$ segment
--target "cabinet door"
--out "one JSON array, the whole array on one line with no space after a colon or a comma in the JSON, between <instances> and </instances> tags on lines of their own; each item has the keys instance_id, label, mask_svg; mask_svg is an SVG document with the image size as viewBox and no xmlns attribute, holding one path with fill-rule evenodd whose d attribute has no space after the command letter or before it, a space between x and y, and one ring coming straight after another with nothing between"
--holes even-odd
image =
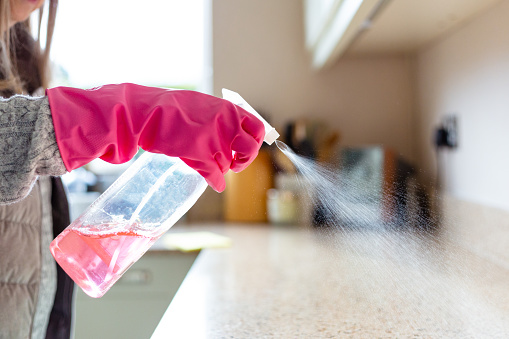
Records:
<instances>
[{"instance_id":1,"label":"cabinet door","mask_svg":"<svg viewBox=\"0 0 509 339\"><path fill-rule=\"evenodd\" d=\"M305 16L304 21L305 27L306 47L311 52L312 58L312 64L314 68L319 69L331 66L341 55L370 21L373 14L387 0L304 0L304 6Z\"/></svg>"},{"instance_id":2,"label":"cabinet door","mask_svg":"<svg viewBox=\"0 0 509 339\"><path fill-rule=\"evenodd\" d=\"M125 273L122 277L102 298L96 299L89 297L78 287L76 288L75 317L74 325L75 339L106 338L138 339L143 338L149 338L155 329L181 284L199 252L186 253L174 252L153 252L149 251Z\"/></svg>"}]
</instances>

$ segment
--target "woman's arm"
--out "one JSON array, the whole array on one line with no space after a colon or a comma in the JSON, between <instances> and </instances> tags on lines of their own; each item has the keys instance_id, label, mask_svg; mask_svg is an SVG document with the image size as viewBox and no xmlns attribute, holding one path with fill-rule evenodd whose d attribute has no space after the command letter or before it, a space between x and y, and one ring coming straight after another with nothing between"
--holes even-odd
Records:
<instances>
[{"instance_id":1,"label":"woman's arm","mask_svg":"<svg viewBox=\"0 0 509 339\"><path fill-rule=\"evenodd\" d=\"M131 84L104 85L87 91L63 86L46 90L47 97L34 98L19 96L0 101L0 203L6 204L18 201L27 195L39 175L57 176L82 166L97 158L113 163L121 163L130 160L140 147L147 151L181 158L185 163L200 173L216 191L221 192L225 186L224 174L231 169L237 173L249 165L257 155L265 133L263 122L250 113L226 100L194 91L162 89Z\"/></svg>"},{"instance_id":2,"label":"woman's arm","mask_svg":"<svg viewBox=\"0 0 509 339\"><path fill-rule=\"evenodd\" d=\"M38 176L45 175L58 176L66 173L66 169L60 155L56 141L52 118L47 97L36 98L21 96L15 96L8 99L0 99L0 204L6 204L13 203L22 199L30 192Z\"/></svg>"}]
</instances>

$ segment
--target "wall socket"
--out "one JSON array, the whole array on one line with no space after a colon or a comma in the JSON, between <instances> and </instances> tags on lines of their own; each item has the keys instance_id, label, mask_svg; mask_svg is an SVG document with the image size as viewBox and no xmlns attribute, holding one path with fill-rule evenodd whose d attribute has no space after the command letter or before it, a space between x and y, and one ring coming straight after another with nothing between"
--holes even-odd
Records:
<instances>
[{"instance_id":1,"label":"wall socket","mask_svg":"<svg viewBox=\"0 0 509 339\"><path fill-rule=\"evenodd\" d=\"M438 149L438 147L443 147L454 148L458 147L458 135L457 116L452 114L451 115L447 115L443 118L440 126L436 129L435 134L435 145Z\"/></svg>"}]
</instances>

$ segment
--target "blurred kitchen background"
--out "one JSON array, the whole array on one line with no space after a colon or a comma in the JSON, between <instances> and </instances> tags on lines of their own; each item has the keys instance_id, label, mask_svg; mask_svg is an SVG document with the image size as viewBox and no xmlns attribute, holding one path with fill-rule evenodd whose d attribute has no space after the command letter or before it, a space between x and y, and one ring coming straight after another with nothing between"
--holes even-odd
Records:
<instances>
[{"instance_id":1,"label":"blurred kitchen background","mask_svg":"<svg viewBox=\"0 0 509 339\"><path fill-rule=\"evenodd\" d=\"M478 238L496 237L497 232L506 232L505 216L509 208L509 178L504 174L509 162L499 151L509 144L509 135L506 131L509 105L507 101L509 44L504 35L509 4L499 0L456 0L415 2L374 0L370 1L218 0L152 1L142 8L129 0L120 8L100 2L83 4L63 2L60 7L53 48L55 77L54 84L90 87L107 83L129 81L146 85L193 89L219 96L223 87L238 92L280 131L283 141L299 153L341 169L346 155L355 160L359 173L383 178L378 184L408 189L406 199L414 199L423 208L437 206L444 209L442 215L461 219L461 225ZM263 147L256 161L245 173L229 175L227 189L223 195L209 189L186 217L189 222L228 221L290 223L312 221L312 211L302 208L301 193L295 181L295 171L275 148ZM67 176L74 216L98 196L130 164L114 166L97 161ZM91 26L89 19L92 15L96 18ZM113 11L123 15L111 17Z\"/></svg>"},{"instance_id":2,"label":"blurred kitchen background","mask_svg":"<svg viewBox=\"0 0 509 339\"><path fill-rule=\"evenodd\" d=\"M436 0L416 1L394 0L229 0L143 1L124 1L120 7L113 2L91 0L86 2L61 1L52 50L55 75L53 85L68 85L86 88L108 83L131 82L152 86L192 89L219 96L223 87L238 92L280 132L282 140L297 152L380 193L379 203L388 203L396 220L405 223L414 214L426 216L430 224L414 226L436 228L438 220L462 245L509 263L506 240L509 235L509 158L504 152L509 146L509 37L509 0ZM263 146L255 162L240 174L228 173L226 191L220 195L209 188L180 223L224 222L319 227L327 224L300 184L296 169L276 147ZM130 165L110 165L98 160L65 176L74 219Z\"/></svg>"}]
</instances>

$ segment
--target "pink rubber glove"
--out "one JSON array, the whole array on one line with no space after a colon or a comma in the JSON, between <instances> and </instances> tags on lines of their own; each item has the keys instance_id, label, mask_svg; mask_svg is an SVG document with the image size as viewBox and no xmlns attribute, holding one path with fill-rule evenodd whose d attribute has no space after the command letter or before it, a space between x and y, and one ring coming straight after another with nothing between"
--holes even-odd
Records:
<instances>
[{"instance_id":1,"label":"pink rubber glove","mask_svg":"<svg viewBox=\"0 0 509 339\"><path fill-rule=\"evenodd\" d=\"M70 171L86 164L97 157L111 163L122 163L131 159L138 152L138 146L147 151L181 158L187 164L201 174L212 188L219 192L223 191L225 187L224 175L230 168L237 173L249 165L257 155L264 136L264 126L257 118L241 108L223 99L193 91L183 90L170 90L129 84L108 85L88 90L63 87L58 87L47 90L58 146L66 168Z\"/></svg>"}]
</instances>

